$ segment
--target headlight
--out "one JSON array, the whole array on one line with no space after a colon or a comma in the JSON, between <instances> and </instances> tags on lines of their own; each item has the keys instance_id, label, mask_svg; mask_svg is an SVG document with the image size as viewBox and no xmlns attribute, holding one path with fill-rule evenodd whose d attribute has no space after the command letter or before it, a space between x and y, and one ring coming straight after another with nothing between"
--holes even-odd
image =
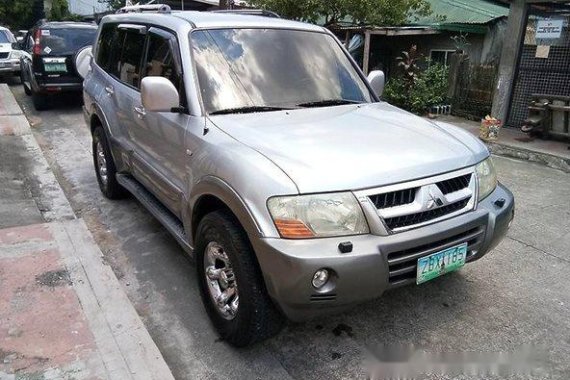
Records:
<instances>
[{"instance_id":1,"label":"headlight","mask_svg":"<svg viewBox=\"0 0 570 380\"><path fill-rule=\"evenodd\" d=\"M268 200L268 207L278 231L283 238L300 239L319 237L330 237L365 234L369 233L369 228L362 210L357 200L352 193L330 193L311 195L275 197Z\"/></svg>"},{"instance_id":2,"label":"headlight","mask_svg":"<svg viewBox=\"0 0 570 380\"><path fill-rule=\"evenodd\" d=\"M21 58L22 54L22 52L18 50L12 50L10 54L10 59L17 59Z\"/></svg>"},{"instance_id":3,"label":"headlight","mask_svg":"<svg viewBox=\"0 0 570 380\"><path fill-rule=\"evenodd\" d=\"M476 167L476 171L478 179L479 192L479 200L483 199L493 192L497 186L497 177L494 165L492 160L490 157L480 163Z\"/></svg>"}]
</instances>

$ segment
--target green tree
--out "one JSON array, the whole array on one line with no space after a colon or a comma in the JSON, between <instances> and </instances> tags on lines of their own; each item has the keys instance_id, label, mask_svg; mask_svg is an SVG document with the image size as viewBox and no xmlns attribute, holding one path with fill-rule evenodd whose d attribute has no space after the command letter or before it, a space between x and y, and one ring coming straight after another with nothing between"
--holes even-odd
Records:
<instances>
[{"instance_id":1,"label":"green tree","mask_svg":"<svg viewBox=\"0 0 570 380\"><path fill-rule=\"evenodd\" d=\"M32 26L34 21L33 19L34 0L0 0L0 25L6 26L13 29L26 29Z\"/></svg>"},{"instance_id":2,"label":"green tree","mask_svg":"<svg viewBox=\"0 0 570 380\"><path fill-rule=\"evenodd\" d=\"M71 15L69 10L69 6L67 0L52 0L52 4L49 16L49 19L53 21L58 21L67 20Z\"/></svg>"},{"instance_id":3,"label":"green tree","mask_svg":"<svg viewBox=\"0 0 570 380\"><path fill-rule=\"evenodd\" d=\"M251 0L250 4L256 7L274 11L286 18L314 22L322 22L327 28L347 19L357 24L381 26L395 26L405 24L410 17L425 16L431 14L431 7L428 0L362 0L358 1L352 0Z\"/></svg>"},{"instance_id":4,"label":"green tree","mask_svg":"<svg viewBox=\"0 0 570 380\"><path fill-rule=\"evenodd\" d=\"M99 3L104 4L110 9L112 10L116 10L121 8L125 6L125 0L98 0ZM132 2L134 3L138 2L136 1Z\"/></svg>"}]
</instances>

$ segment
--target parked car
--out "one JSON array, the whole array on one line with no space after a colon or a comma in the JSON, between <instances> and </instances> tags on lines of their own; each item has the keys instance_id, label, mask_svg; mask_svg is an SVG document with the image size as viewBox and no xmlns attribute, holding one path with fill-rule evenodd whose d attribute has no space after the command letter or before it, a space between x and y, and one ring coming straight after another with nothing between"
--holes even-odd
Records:
<instances>
[{"instance_id":1,"label":"parked car","mask_svg":"<svg viewBox=\"0 0 570 380\"><path fill-rule=\"evenodd\" d=\"M20 66L19 61L22 54L18 47L18 44L14 36L10 30L0 26L0 75L19 75L20 71Z\"/></svg>"},{"instance_id":2,"label":"parked car","mask_svg":"<svg viewBox=\"0 0 570 380\"><path fill-rule=\"evenodd\" d=\"M95 24L76 22L41 22L29 31L25 39L24 50L28 53L21 58L21 78L26 94L32 96L33 104L37 110L43 110L49 107L49 96L64 92L74 92L81 93L83 80L78 73L74 64L74 57L83 49L92 46L98 28Z\"/></svg>"},{"instance_id":3,"label":"parked car","mask_svg":"<svg viewBox=\"0 0 570 380\"><path fill-rule=\"evenodd\" d=\"M199 286L206 311L224 340L241 347L278 333L286 317L296 322L337 312L382 295L385 291L407 284L420 284L481 258L501 241L514 217L514 199L510 191L499 182L488 150L479 140L456 126L428 121L380 101L384 75L376 71L367 79L338 40L323 27L275 18L218 13L170 12L162 5L159 13L126 13L103 17L84 87L84 115L93 137L93 157L99 188L109 199L118 199L130 192L168 229L186 251L195 258Z\"/></svg>"}]
</instances>

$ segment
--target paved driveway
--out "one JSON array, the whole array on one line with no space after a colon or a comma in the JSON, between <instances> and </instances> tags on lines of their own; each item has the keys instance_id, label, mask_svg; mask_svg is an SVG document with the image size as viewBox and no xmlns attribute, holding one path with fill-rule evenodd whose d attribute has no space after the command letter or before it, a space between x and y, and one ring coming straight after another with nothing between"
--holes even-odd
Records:
<instances>
[{"instance_id":1,"label":"paved driveway","mask_svg":"<svg viewBox=\"0 0 570 380\"><path fill-rule=\"evenodd\" d=\"M91 161L90 136L82 118L80 104L72 97L62 99L52 111L36 113L19 85L13 85L12 89L33 125L34 133L76 212L84 218L174 373L178 379L341 379L366 378L363 361L370 349L380 345L413 344L432 352L445 351L512 352L527 344L534 345L547 355L545 367L552 379L570 379L570 205L570 175L537 165L496 157L501 179L515 193L517 201L516 221L507 238L494 252L458 272L418 287L412 286L387 293L383 298L356 308L350 312L303 324L290 324L277 338L248 349L236 350L219 341L212 329L200 302L193 265L159 223L134 200L112 202L103 198L98 189Z\"/></svg>"}]
</instances>

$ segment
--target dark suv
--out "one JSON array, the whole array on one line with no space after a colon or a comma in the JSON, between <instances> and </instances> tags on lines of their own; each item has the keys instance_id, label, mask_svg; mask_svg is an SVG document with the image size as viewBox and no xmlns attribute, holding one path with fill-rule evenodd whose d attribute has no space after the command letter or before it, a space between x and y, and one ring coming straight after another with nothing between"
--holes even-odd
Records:
<instances>
[{"instance_id":1,"label":"dark suv","mask_svg":"<svg viewBox=\"0 0 570 380\"><path fill-rule=\"evenodd\" d=\"M77 71L74 63L76 54L84 48L93 44L97 30L97 26L93 24L76 22L41 22L28 32L24 42L24 49L27 53L21 59L21 76L26 94L32 96L34 105L37 110L45 110L48 106L48 96L52 94L72 91L81 92L83 80Z\"/></svg>"}]
</instances>

